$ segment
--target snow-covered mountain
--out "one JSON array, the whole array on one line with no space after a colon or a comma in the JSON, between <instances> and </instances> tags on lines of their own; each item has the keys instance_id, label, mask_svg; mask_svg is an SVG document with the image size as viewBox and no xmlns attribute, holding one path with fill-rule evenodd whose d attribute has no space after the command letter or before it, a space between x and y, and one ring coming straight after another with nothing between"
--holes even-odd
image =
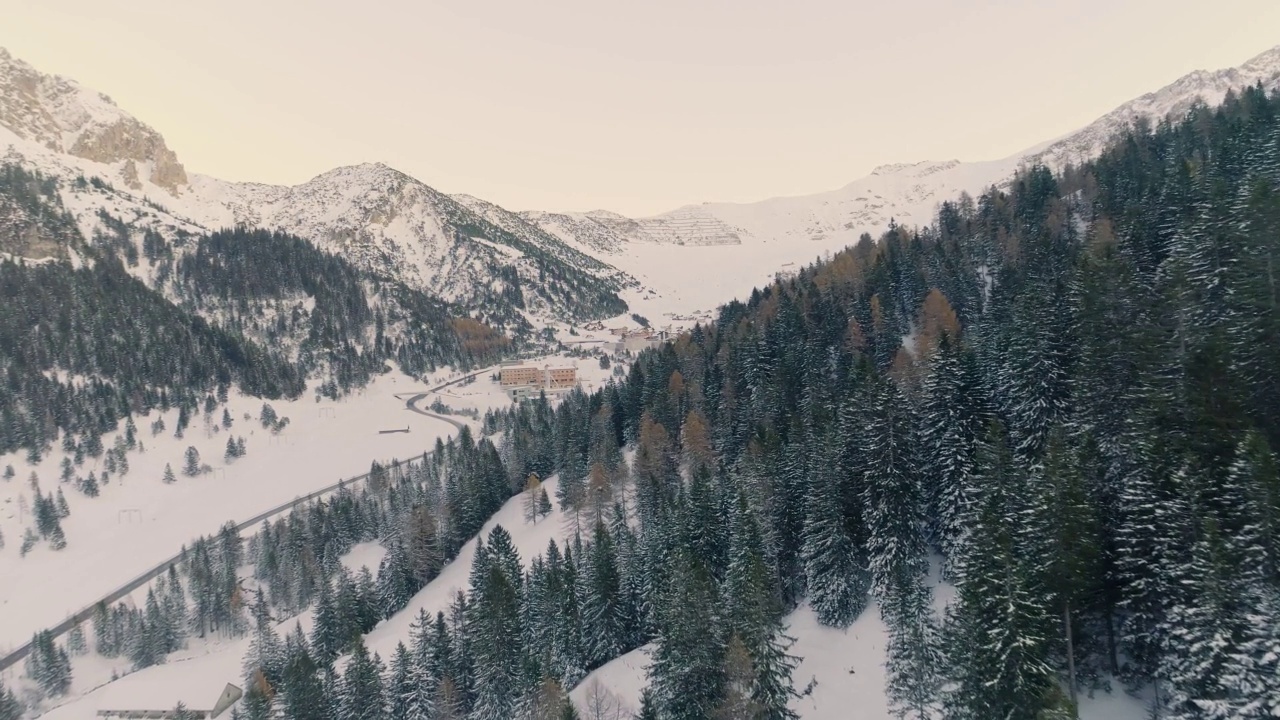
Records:
<instances>
[{"instance_id":1,"label":"snow-covered mountain","mask_svg":"<svg viewBox=\"0 0 1280 720\"><path fill-rule=\"evenodd\" d=\"M495 298L520 296L517 307L537 317L594 318L607 308L606 300L625 280L610 266L572 248L556 238L500 208L465 196L452 197L382 163L371 163L332 170L293 187L228 182L193 174L183 206L206 227L237 225L258 226L284 231L309 239L318 246L340 254L377 277L392 278L466 308L494 310ZM509 214L515 221L499 224L489 218ZM577 290L574 294L563 293L559 285ZM606 314L621 312L620 306Z\"/></svg>"},{"instance_id":2,"label":"snow-covered mountain","mask_svg":"<svg viewBox=\"0 0 1280 720\"><path fill-rule=\"evenodd\" d=\"M342 255L374 281L391 280L415 288L505 327L551 320L582 321L620 314L626 307L616 294L629 279L617 270L499 207L470 198L453 198L381 163L338 168L294 187L229 182L186 172L159 133L115 105L109 98L62 77L45 75L0 49L0 163L21 167L57 181L62 203L72 212L83 236L89 240L102 228L105 215L138 231L153 230L169 238L235 226L261 227L302 236L320 248ZM57 244L39 240L50 233L29 233L31 242L11 243L0 250L29 257L65 255Z\"/></svg>"},{"instance_id":3,"label":"snow-covered mountain","mask_svg":"<svg viewBox=\"0 0 1280 720\"><path fill-rule=\"evenodd\" d=\"M1280 86L1279 46L1235 68L1194 72L1163 88L1130 101L1078 131L1000 160L975 162L948 161L885 165L841 188L815 195L773 198L753 203L703 203L642 219L607 212L513 212L472 196L444 194L382 163L338 168L294 187L228 182L196 174L188 175L159 133L121 110L108 98L61 77L44 75L0 49L0 157L57 178L98 177L110 184L111 193L62 182L63 203L72 210L88 238L104 213L164 232L193 232L236 224L288 231L343 255L373 276L401 281L466 308L489 313L519 313L530 318L582 320L621 312L617 291L637 310L652 317L686 318L743 294L780 272L884 230L892 220L905 225L929 224L939 202L1006 182L1020 166L1041 161L1055 167L1092 157L1136 119L1181 115L1197 100L1217 104L1230 89L1258 83L1270 88Z\"/></svg>"},{"instance_id":4,"label":"snow-covered mountain","mask_svg":"<svg viewBox=\"0 0 1280 720\"><path fill-rule=\"evenodd\" d=\"M1197 99L1212 105L1219 104L1229 90L1260 83L1269 88L1280 87L1280 45L1234 68L1190 73L1165 87L1127 102L1089 125L1058 140L1043 143L1001 160L980 162L941 161L885 165L839 189L814 195L774 198L752 203L708 203L686 206L660 215L633 219L606 212L567 213L523 212L523 216L565 239L575 240L583 245L622 252L628 243L669 243L679 245L749 245L770 242L817 242L826 247L854 242L861 233L882 231L892 218L902 225L928 225L939 202L965 191L975 193L1009 178L1019 166L1039 162L1058 168L1097 156L1109 140L1141 118L1156 120L1185 113Z\"/></svg>"},{"instance_id":5,"label":"snow-covered mountain","mask_svg":"<svg viewBox=\"0 0 1280 720\"><path fill-rule=\"evenodd\" d=\"M998 160L973 162L933 161L885 165L837 190L805 196L779 197L752 203L704 203L645 218L629 218L603 211L550 213L537 211L520 213L524 218L565 241L592 252L636 278L651 292L633 303L650 316L689 316L746 293L771 277L856 242L864 232L876 236L893 221L906 226L931 224L938 204L966 192L975 195L989 187L1003 185L1022 166L1040 162L1055 168L1097 156L1110 140L1140 118L1153 120L1182 115L1199 99L1211 105L1219 103L1230 89L1260 83L1271 90L1280 87L1280 49L1279 45L1234 68L1190 73L1165 87L1127 102L1080 130ZM713 277L705 270L715 268Z\"/></svg>"},{"instance_id":6,"label":"snow-covered mountain","mask_svg":"<svg viewBox=\"0 0 1280 720\"><path fill-rule=\"evenodd\" d=\"M159 133L122 110L107 96L84 88L72 80L43 74L0 48L0 123L19 137L54 151L108 165L119 164L121 179L133 189L142 189L141 179L170 192L177 192L188 180L185 170Z\"/></svg>"}]
</instances>

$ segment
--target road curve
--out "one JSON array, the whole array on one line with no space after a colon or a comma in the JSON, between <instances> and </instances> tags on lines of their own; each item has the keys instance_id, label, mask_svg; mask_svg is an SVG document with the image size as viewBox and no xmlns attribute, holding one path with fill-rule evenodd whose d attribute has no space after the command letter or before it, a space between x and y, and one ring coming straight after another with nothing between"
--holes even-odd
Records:
<instances>
[{"instance_id":1,"label":"road curve","mask_svg":"<svg viewBox=\"0 0 1280 720\"><path fill-rule=\"evenodd\" d=\"M98 604L110 606L165 572L181 558L177 554L130 581L47 630L55 637L61 636L77 624L89 621ZM367 479L370 473L365 473L335 483L262 512L236 525L237 532L242 532L257 525L263 521L346 486ZM413 396L406 403L407 408L420 414L447 422L459 430L463 427L462 423L448 417L421 410L414 405L429 394L478 376L488 370L481 370L436 386ZM29 642L0 657L0 671L4 671L24 658L31 651ZM426 458L431 452L427 452L405 462Z\"/></svg>"}]
</instances>

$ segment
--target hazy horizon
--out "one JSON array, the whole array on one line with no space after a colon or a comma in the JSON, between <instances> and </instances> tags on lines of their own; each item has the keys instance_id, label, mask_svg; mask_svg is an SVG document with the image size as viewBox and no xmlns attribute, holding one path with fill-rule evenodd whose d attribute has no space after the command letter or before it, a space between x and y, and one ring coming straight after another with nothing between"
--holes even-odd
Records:
<instances>
[{"instance_id":1,"label":"hazy horizon","mask_svg":"<svg viewBox=\"0 0 1280 720\"><path fill-rule=\"evenodd\" d=\"M189 171L232 180L295 184L340 165L382 161L446 192L472 194L514 210L611 210L638 217L706 201L743 202L836 189L886 163L999 159L1085 125L1116 106L1195 70L1235 66L1279 43L1280 4L1258 0L1227 0L1205 15L1202 3L1091 0L1057 8L1006 1L959 5L936 0L859 7L811 0L788 4L705 2L608 7L577 1L541 5L377 2L361 4L280 0L265 6L241 0L179 4L137 0L122 8L83 0L6 0L0 45L44 72L62 74L112 97L120 106L161 132Z\"/></svg>"}]
</instances>

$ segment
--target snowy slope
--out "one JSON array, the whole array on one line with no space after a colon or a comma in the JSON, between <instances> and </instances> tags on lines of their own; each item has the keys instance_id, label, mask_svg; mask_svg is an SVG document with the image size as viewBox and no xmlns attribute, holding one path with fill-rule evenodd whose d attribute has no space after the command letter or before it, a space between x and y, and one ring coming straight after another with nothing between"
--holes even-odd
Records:
<instances>
[{"instance_id":1,"label":"snowy slope","mask_svg":"<svg viewBox=\"0 0 1280 720\"><path fill-rule=\"evenodd\" d=\"M332 170L294 187L227 182L195 174L180 206L207 227L246 225L285 231L309 239L319 247L341 254L376 277L390 277L467 307L481 304L486 293L503 292L503 269L515 268L523 285L538 286L541 267L553 267L561 274L601 278L611 288L625 280L610 266L580 252L499 207L464 196L454 198L384 164L370 163ZM578 310L525 290L527 309L543 317L575 315ZM493 223L488 216L503 216L515 222Z\"/></svg>"},{"instance_id":2,"label":"snowy slope","mask_svg":"<svg viewBox=\"0 0 1280 720\"><path fill-rule=\"evenodd\" d=\"M129 452L129 473L114 477L97 498L86 497L58 479L63 452L57 448L35 467L16 454L0 455L0 469L12 465L18 476L0 484L0 528L6 540L0 558L0 655L26 642L36 630L52 626L169 557L196 536L213 533L227 521L241 522L267 509L349 477L367 472L372 460L409 459L433 447L437 437L448 437L455 429L443 421L409 412L397 394L421 387L393 374L378 377L369 387L339 402L315 403L309 394L296 401L272 401L277 414L291 418L287 430L274 436L256 420L264 401L232 394L229 405L234 421L230 430L215 429L221 410L210 425L197 416L182 439L173 437L177 410L163 414L167 430L153 437L148 426L160 412L135 419L146 452ZM62 489L72 514L63 521L68 547L56 552L42 541L25 557L18 556L23 529L32 526L33 496L27 478L35 471L43 494ZM186 447L194 446L213 472L193 479L180 475ZM227 463L223 457L228 435L245 436L247 456ZM77 475L103 474L102 459L88 458ZM178 474L178 481L168 486L161 481L166 463ZM377 430L407 427L410 433L379 434ZM104 445L110 449L118 432L103 436Z\"/></svg>"},{"instance_id":3,"label":"snowy slope","mask_svg":"<svg viewBox=\"0 0 1280 720\"><path fill-rule=\"evenodd\" d=\"M126 658L107 659L94 653L75 659L72 696L40 716L52 720L91 720L99 710L147 708L152 709L171 709L180 701L190 708L211 708L226 682L241 686L242 662L251 642L251 637L231 638L212 635L207 640L189 639L189 647L174 653L164 663L134 672ZM354 572L367 567L375 577L385 549L375 543L360 543L340 558L342 566ZM314 624L314 612L307 610L296 616L282 619L275 625L275 632L282 637L299 625L309 634ZM134 599L140 603L146 595L143 589ZM112 670L121 676L111 681Z\"/></svg>"},{"instance_id":4,"label":"snowy slope","mask_svg":"<svg viewBox=\"0 0 1280 720\"><path fill-rule=\"evenodd\" d=\"M84 88L69 79L43 74L0 49L0 162L16 164L60 180L64 204L75 211L85 238L92 238L100 210L139 230L150 226L172 240L178 232L199 233L239 225L285 231L302 236L323 249L343 254L371 278L396 280L467 309L507 318L524 311L537 318L595 318L601 315L602 299L628 280L616 270L496 206L471 207L381 163L338 168L294 187L228 182L201 175L188 175L159 133L119 108L106 96ZM507 215L505 226L490 221L486 215ZM564 286L575 289L581 302L563 292ZM82 180L101 179L98 188Z\"/></svg>"},{"instance_id":5,"label":"snowy slope","mask_svg":"<svg viewBox=\"0 0 1280 720\"><path fill-rule=\"evenodd\" d=\"M107 96L82 87L71 79L41 74L0 47L0 123L18 136L54 151L106 164L120 164L122 175L132 187L141 188L141 178L175 193L187 182L185 171L160 134L123 111Z\"/></svg>"},{"instance_id":6,"label":"snowy slope","mask_svg":"<svg viewBox=\"0 0 1280 720\"><path fill-rule=\"evenodd\" d=\"M837 190L806 196L774 198L753 203L707 203L687 206L650 218L629 218L603 211L572 213L524 212L521 216L562 239L594 252L654 291L654 296L626 297L640 312L652 318L688 315L746 295L755 286L790 266L800 265L856 242L862 233L879 234L893 221L908 226L930 225L938 205L965 192L972 194L1006 183L1019 167L1040 161L1056 168L1096 156L1109 140L1140 118L1156 119L1183 114L1196 100L1218 104L1229 89L1260 83L1271 90L1280 87L1280 45L1235 68L1191 73L1163 88L1125 103L1081 130L999 160L976 162L951 161L885 165Z\"/></svg>"}]
</instances>

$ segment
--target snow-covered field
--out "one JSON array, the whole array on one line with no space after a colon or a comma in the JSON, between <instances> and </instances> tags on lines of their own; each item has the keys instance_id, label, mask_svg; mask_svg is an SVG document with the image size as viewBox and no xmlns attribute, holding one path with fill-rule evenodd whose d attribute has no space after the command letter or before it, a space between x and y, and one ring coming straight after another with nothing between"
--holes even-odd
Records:
<instances>
[{"instance_id":1,"label":"snow-covered field","mask_svg":"<svg viewBox=\"0 0 1280 720\"><path fill-rule=\"evenodd\" d=\"M230 639L214 636L205 641L192 639L188 648L174 653L162 664L131 673L128 659L109 659L93 654L73 659L75 675L71 697L42 715L53 720L90 720L101 709L172 709L179 701L194 709L210 709L227 682L242 687L242 661L251 641L251 636ZM354 572L365 566L375 575L386 550L376 543L360 543L340 559L344 567ZM276 624L276 632L282 637L299 625L309 634L313 624L313 613L309 610L296 616L284 619ZM121 676L112 681L112 670Z\"/></svg>"},{"instance_id":2,"label":"snow-covered field","mask_svg":"<svg viewBox=\"0 0 1280 720\"><path fill-rule=\"evenodd\" d=\"M0 470L11 464L18 475L8 482L0 481L0 528L6 541L0 559L0 654L29 640L33 632L55 624L171 556L197 536L212 533L228 521L241 522L261 512L346 478L367 472L373 460L409 459L433 448L436 438L450 435L455 429L444 421L410 412L395 395L424 387L401 374L381 376L365 389L336 403L307 396L293 402L271 402L278 415L291 419L285 431L275 436L257 420L264 401L233 394L228 402L234 425L228 430L216 429L223 410L214 411L211 422L197 415L181 439L175 437L177 410L163 414L166 430L153 437L149 425L160 413L134 419L146 452L130 452L128 475L114 474L98 498L85 497L70 484L58 481L63 451L58 446L34 468L20 455L0 455ZM24 528L32 525L32 491L27 479L34 470L42 493L64 492L71 515L62 521L68 547L57 552L41 541L25 558L18 555ZM202 462L211 466L211 472L194 478L182 475L186 447L196 446ZM228 463L223 455L229 434L246 438L247 455ZM88 458L76 474L103 473L103 458ZM172 466L178 481L167 486L162 479L166 463ZM407 428L409 433L380 434L378 430ZM117 432L103 437L104 447L111 448Z\"/></svg>"},{"instance_id":3,"label":"snow-covered field","mask_svg":"<svg viewBox=\"0 0 1280 720\"><path fill-rule=\"evenodd\" d=\"M414 458L454 431L447 422L408 411L404 400L461 374L444 369L419 382L394 372L380 377L366 389L340 401L315 402L313 397L270 404L290 424L276 436L258 422L263 400L231 394L228 405L234 422L229 431L220 429L221 407L210 418L196 417L181 439L173 437L178 411L163 413L166 430L153 437L149 426L161 413L134 419L145 451L129 453L129 473L101 487L101 496L89 499L58 479L63 453L59 447L34 467L18 455L0 456L0 469L12 463L18 476L0 484L0 528L7 538L0 561L0 654L24 643L36 631L56 623L166 559L199 535L213 533L228 520L240 521L342 479L367 472L371 461ZM93 717L97 710L121 706L168 708L181 699L193 708L207 704L226 682L236 682L247 640L213 637L172 655L165 664L131 674L127 658L75 657L72 694L47 714L53 717ZM405 636L418 608L443 609L451 596L465 585L475 545L469 545L436 581L418 595L408 609L373 631L370 649L386 654ZM39 474L41 493L63 491L72 514L62 521L68 540L67 548L55 552L42 541L24 558L18 552L23 529L32 524L30 472ZM494 378L494 369L485 369L473 381L428 394L417 406L427 410L437 398L452 410L483 412L511 403ZM518 498L491 519L484 532L500 522L512 530L526 559L566 533L558 513L525 530ZM584 390L598 388L612 374L594 358L561 354L527 361L540 366L577 367ZM376 544L357 545L343 561L349 568L376 568L385 550ZM193 445L213 471L191 479L182 475L183 453ZM245 436L248 454L227 464L222 457L228 437ZM102 473L103 459L88 459L76 474ZM178 481L168 486L161 480L166 462L173 467ZM149 584L128 595L135 606L143 605ZM2 678L13 687L22 664L5 671ZM409 433L380 434L378 430L407 428ZM453 419L478 425L466 415L456 414ZM102 439L110 449L118 432ZM292 629L295 618L283 622L281 631ZM296 619L309 628L309 612ZM210 690L208 677L223 678Z\"/></svg>"}]
</instances>

